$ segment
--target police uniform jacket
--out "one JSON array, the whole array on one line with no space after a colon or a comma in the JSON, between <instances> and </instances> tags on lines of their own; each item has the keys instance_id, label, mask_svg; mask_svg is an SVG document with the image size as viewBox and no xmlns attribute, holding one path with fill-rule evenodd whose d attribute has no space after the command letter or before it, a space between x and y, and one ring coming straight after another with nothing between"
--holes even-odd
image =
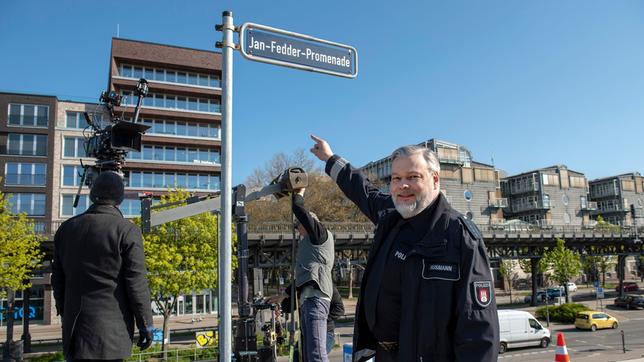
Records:
<instances>
[{"instance_id":1,"label":"police uniform jacket","mask_svg":"<svg viewBox=\"0 0 644 362\"><path fill-rule=\"evenodd\" d=\"M443 196L439 194L434 211L426 216L427 232L407 255L402 266L401 283L401 318L399 328L399 347L398 356L400 361L496 361L499 349L499 327L489 262L481 236L476 226L452 208ZM381 192L345 160L335 155L327 161L326 171L336 182L340 188L376 226L374 238L363 277L356 313L353 345L354 361L364 361L374 355L378 342L369 327L364 302L367 282L388 252L381 247L389 233L402 218L395 209L390 195Z\"/></svg>"},{"instance_id":2,"label":"police uniform jacket","mask_svg":"<svg viewBox=\"0 0 644 362\"><path fill-rule=\"evenodd\" d=\"M123 359L130 356L133 343L134 321L141 331L152 327L151 299L147 279L141 230L133 223L125 219L114 205L92 205L86 212L62 223L55 235L55 247L52 278L52 284L57 309L63 320L63 344L65 357L76 359Z\"/></svg>"}]
</instances>

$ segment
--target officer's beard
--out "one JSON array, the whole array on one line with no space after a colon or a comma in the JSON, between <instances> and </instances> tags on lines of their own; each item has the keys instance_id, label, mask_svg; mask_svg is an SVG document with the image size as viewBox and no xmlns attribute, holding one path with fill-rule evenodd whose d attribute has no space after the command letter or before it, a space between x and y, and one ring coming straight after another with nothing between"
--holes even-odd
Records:
<instances>
[{"instance_id":1,"label":"officer's beard","mask_svg":"<svg viewBox=\"0 0 644 362\"><path fill-rule=\"evenodd\" d=\"M417 195L415 201L411 203L407 203L397 202L395 196L393 199L394 205L396 209L401 215L405 219L407 219L417 215L423 211L426 207L430 205L432 200L430 195Z\"/></svg>"}]
</instances>

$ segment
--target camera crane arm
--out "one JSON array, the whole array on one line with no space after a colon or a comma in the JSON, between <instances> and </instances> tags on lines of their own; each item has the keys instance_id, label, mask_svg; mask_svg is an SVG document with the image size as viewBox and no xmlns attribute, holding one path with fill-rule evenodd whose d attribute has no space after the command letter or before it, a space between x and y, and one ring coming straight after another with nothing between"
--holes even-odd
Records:
<instances>
[{"instance_id":1,"label":"camera crane arm","mask_svg":"<svg viewBox=\"0 0 644 362\"><path fill-rule=\"evenodd\" d=\"M145 234L150 231L151 227L157 226L165 223L178 220L207 212L218 211L221 209L221 202L217 192L216 196L208 196L200 198L191 198L171 204L156 205L152 207L150 198L143 199L142 204L142 230ZM293 190L308 186L308 177L304 170L300 168L289 168L268 185L247 195L240 197L236 191L233 195L234 199L234 208L238 207L240 202L243 203L257 200L266 196L273 195L277 198L283 197ZM187 202L187 205L152 213L153 210ZM245 185L238 185L233 191L239 188Z\"/></svg>"}]
</instances>

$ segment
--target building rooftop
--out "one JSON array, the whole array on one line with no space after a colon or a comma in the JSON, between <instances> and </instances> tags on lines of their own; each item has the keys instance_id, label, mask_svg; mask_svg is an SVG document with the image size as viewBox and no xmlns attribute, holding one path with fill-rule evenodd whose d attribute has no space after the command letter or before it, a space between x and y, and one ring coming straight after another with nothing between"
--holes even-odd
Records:
<instances>
[{"instance_id":1,"label":"building rooftop","mask_svg":"<svg viewBox=\"0 0 644 362\"><path fill-rule=\"evenodd\" d=\"M610 176L599 178L589 181L590 182L599 182L609 180L616 178L631 177L640 177L642 176L639 172L635 171L627 173L626 173Z\"/></svg>"},{"instance_id":2,"label":"building rooftop","mask_svg":"<svg viewBox=\"0 0 644 362\"><path fill-rule=\"evenodd\" d=\"M213 53L221 55L221 51L208 50L193 48L181 46L171 45L159 43L131 39L116 37L112 37L112 41L118 41L131 42L140 44L140 43L158 46L164 47L168 48L183 49L194 51Z\"/></svg>"}]
</instances>

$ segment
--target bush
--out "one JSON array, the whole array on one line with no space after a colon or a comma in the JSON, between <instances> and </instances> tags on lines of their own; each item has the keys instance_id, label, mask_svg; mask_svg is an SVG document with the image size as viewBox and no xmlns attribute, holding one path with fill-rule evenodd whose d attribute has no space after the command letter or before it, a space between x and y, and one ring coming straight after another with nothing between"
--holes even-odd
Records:
<instances>
[{"instance_id":1,"label":"bush","mask_svg":"<svg viewBox=\"0 0 644 362\"><path fill-rule=\"evenodd\" d=\"M47 362L60 361L64 361L65 359L62 351L41 355L37 357L27 359L28 361L33 362Z\"/></svg>"},{"instance_id":2,"label":"bush","mask_svg":"<svg viewBox=\"0 0 644 362\"><path fill-rule=\"evenodd\" d=\"M550 321L554 321L564 323L574 323L576 317L579 312L584 311L590 310L591 309L582 304L574 303L567 303L562 305L558 306L547 307L548 309ZM542 307L537 309L535 314L538 319L545 320L546 318L546 307Z\"/></svg>"}]
</instances>

